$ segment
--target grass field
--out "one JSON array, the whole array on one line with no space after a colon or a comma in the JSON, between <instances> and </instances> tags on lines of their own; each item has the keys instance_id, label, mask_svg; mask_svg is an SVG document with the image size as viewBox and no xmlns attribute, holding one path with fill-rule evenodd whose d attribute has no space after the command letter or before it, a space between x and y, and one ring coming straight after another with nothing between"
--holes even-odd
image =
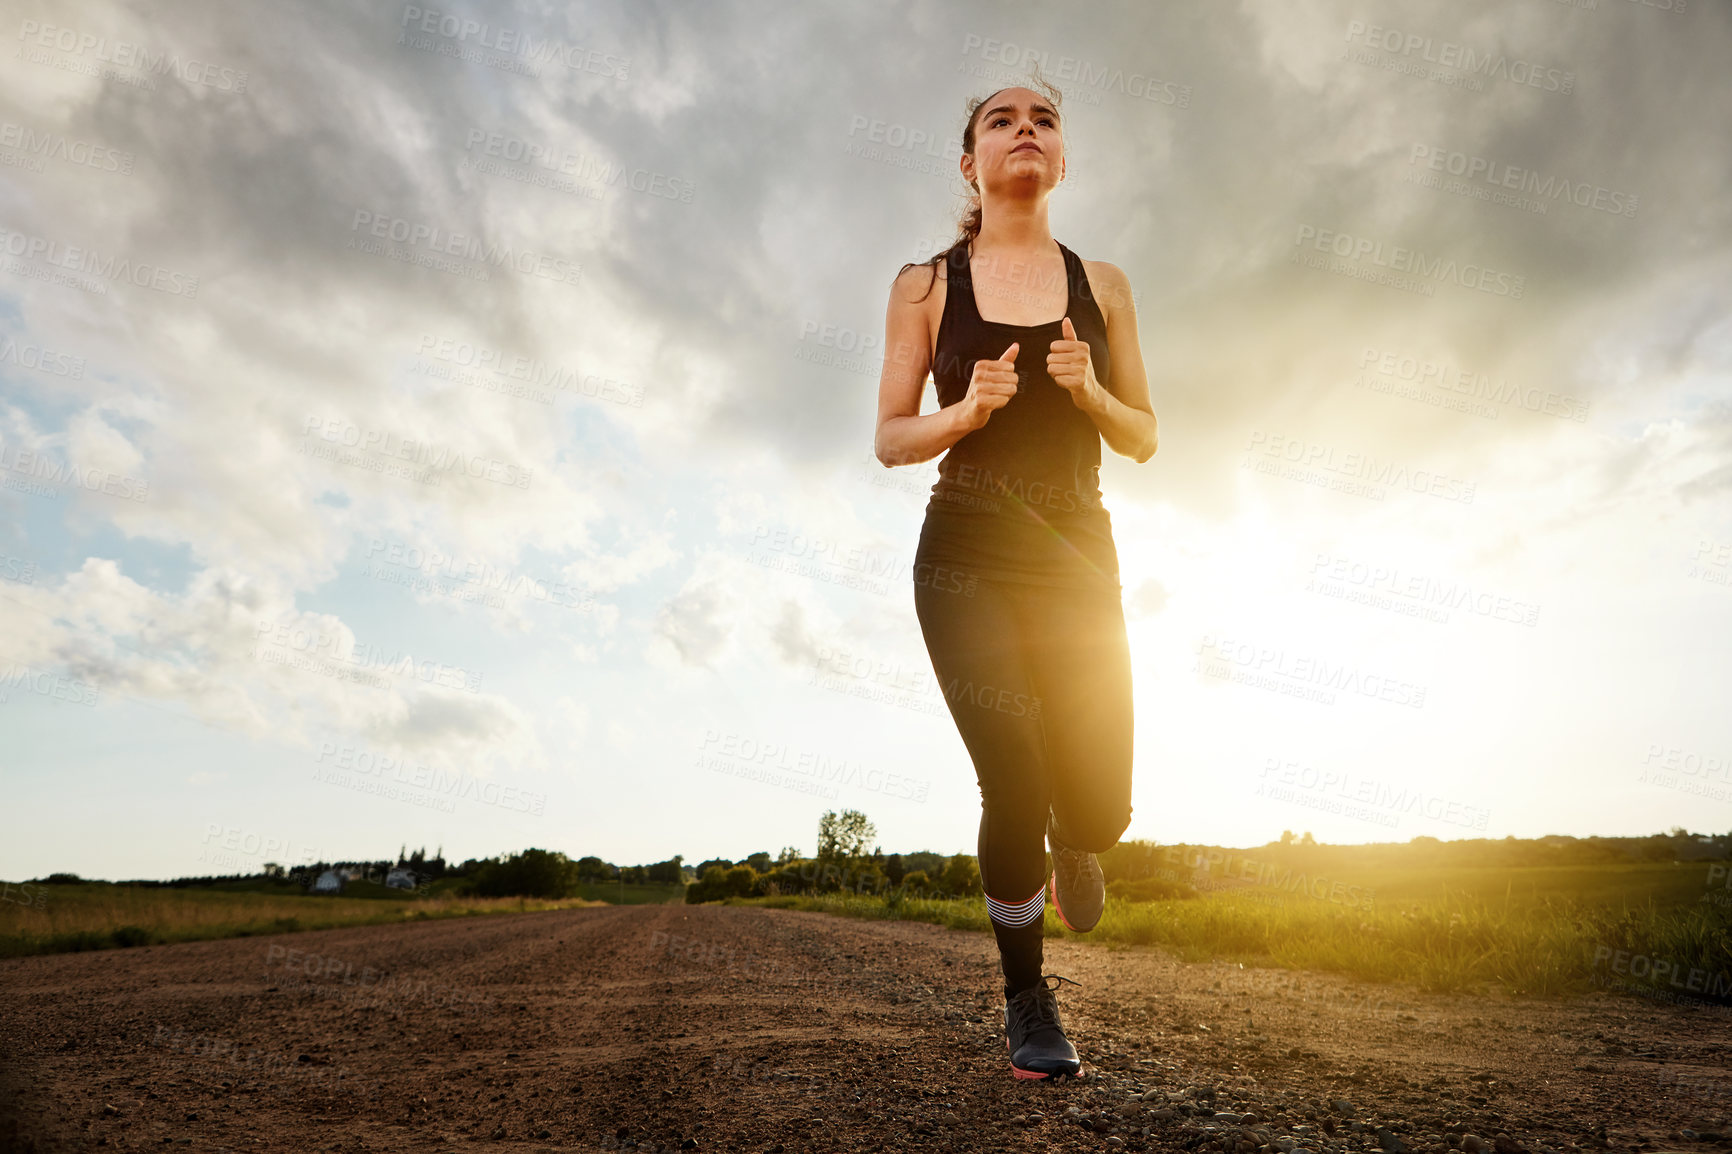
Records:
<instances>
[{"instance_id":1,"label":"grass field","mask_svg":"<svg viewBox=\"0 0 1732 1154\"><path fill-rule=\"evenodd\" d=\"M1376 981L1407 981L1426 991L1504 992L1519 995L1558 995L1604 988L1732 1005L1732 902L1724 862L1524 869L1380 870L1313 878L1317 889L1253 884L1204 890L1196 897L1132 902L1110 895L1101 922L1086 936L1066 930L1048 903L1046 936L1093 941L1111 946L1158 945L1192 961L1212 959L1343 973ZM984 899L916 900L845 894L726 899L729 903L815 910L860 917L919 920L989 932Z\"/></svg>"},{"instance_id":2,"label":"grass field","mask_svg":"<svg viewBox=\"0 0 1732 1154\"><path fill-rule=\"evenodd\" d=\"M1413 983L1427 991L1498 991L1529 995L1557 995L1603 988L1732 1004L1732 894L1726 862L1524 867L1360 866L1324 858L1305 869L1273 869L1250 859L1214 873L1186 873L1195 896L1132 900L1168 883L1114 881L1102 921L1085 939L1113 947L1156 944L1190 961L1213 958ZM33 887L0 903L0 957L271 933L427 918L472 916L608 904L682 901L683 885L585 885L578 896L557 901L458 896L445 881L416 894L353 881L341 897L307 897L294 885L251 882L182 889L90 883ZM983 898L930 899L893 891L882 896L841 893L727 899L728 903L803 909L858 917L910 919L990 932ZM1048 905L1046 935L1083 938L1066 929Z\"/></svg>"},{"instance_id":3,"label":"grass field","mask_svg":"<svg viewBox=\"0 0 1732 1154\"><path fill-rule=\"evenodd\" d=\"M684 887L676 885L594 886L574 898L555 900L458 896L440 882L419 893L389 889L376 883L350 881L342 896L309 896L296 885L252 881L193 888L173 888L94 883L34 885L23 891L14 882L0 905L0 957L6 957L265 934L420 919L473 916L614 904L622 897L629 903L681 901Z\"/></svg>"}]
</instances>

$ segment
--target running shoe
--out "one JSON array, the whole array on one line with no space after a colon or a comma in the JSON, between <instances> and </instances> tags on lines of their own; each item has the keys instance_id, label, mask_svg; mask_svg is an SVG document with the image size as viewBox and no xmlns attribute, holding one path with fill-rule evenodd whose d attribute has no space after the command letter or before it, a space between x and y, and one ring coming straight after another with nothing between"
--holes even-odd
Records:
<instances>
[{"instance_id":1,"label":"running shoe","mask_svg":"<svg viewBox=\"0 0 1732 1154\"><path fill-rule=\"evenodd\" d=\"M1035 985L1007 997L1005 1024L1009 1054L1014 1076L1020 1079L1049 1080L1064 1077L1081 1077L1081 1063L1076 1050L1064 1033L1054 988L1046 984L1047 977L1081 985L1057 974L1047 974Z\"/></svg>"},{"instance_id":2,"label":"running shoe","mask_svg":"<svg viewBox=\"0 0 1732 1154\"><path fill-rule=\"evenodd\" d=\"M1073 932L1088 932L1096 926L1104 909L1104 876L1095 854L1066 847L1057 838L1054 819L1049 811L1047 835L1054 862L1051 884L1053 905L1062 923Z\"/></svg>"}]
</instances>

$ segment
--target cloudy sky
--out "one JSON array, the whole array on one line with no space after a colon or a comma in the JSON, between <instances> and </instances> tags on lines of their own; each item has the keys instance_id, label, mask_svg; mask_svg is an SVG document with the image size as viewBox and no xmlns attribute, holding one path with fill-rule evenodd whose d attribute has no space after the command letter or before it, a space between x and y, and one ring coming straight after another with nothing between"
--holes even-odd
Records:
<instances>
[{"instance_id":1,"label":"cloudy sky","mask_svg":"<svg viewBox=\"0 0 1732 1154\"><path fill-rule=\"evenodd\" d=\"M1049 202L1054 236L1130 277L1161 441L1143 466L1104 449L1102 484L1120 552L1137 696L1133 837L1259 845L1289 828L1339 842L1731 829L1732 242L1732 10L1715 0L1518 0L1448 6L1361 0L1100 5L1091 10L949 4L594 3L404 6L6 3L0 97L0 876L161 877L440 847L453 859L539 846L629 863L812 848L824 809L864 809L887 850L974 851L980 800L972 765L935 686L913 609L910 564L935 463L886 470L870 457L888 286L898 268L955 238L964 102L1041 71L1061 88L1070 176Z\"/></svg>"}]
</instances>

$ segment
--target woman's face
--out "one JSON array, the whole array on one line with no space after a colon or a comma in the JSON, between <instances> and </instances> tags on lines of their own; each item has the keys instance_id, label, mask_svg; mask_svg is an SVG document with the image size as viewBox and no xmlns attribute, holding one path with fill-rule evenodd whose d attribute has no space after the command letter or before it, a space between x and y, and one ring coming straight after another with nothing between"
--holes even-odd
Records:
<instances>
[{"instance_id":1,"label":"woman's face","mask_svg":"<svg viewBox=\"0 0 1732 1154\"><path fill-rule=\"evenodd\" d=\"M1015 182L1031 182L1048 189L1057 185L1064 172L1063 143L1058 114L1041 94L1025 88L1008 88L989 97L977 114L972 172L964 168L964 176L973 178L983 193L988 185L999 187ZM968 164L971 158L965 153L963 163Z\"/></svg>"}]
</instances>

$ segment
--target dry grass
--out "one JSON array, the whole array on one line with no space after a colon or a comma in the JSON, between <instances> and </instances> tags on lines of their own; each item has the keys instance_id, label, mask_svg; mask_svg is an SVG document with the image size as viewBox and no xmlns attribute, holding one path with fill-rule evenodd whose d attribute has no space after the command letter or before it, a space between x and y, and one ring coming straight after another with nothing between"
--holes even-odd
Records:
<instances>
[{"instance_id":1,"label":"dry grass","mask_svg":"<svg viewBox=\"0 0 1732 1154\"><path fill-rule=\"evenodd\" d=\"M1193 898L1135 902L1109 897L1100 923L1086 936L1067 931L1048 904L1045 935L1122 946L1160 946L1189 961L1220 959L1306 970L1339 972L1378 982L1408 982L1430 992L1499 990L1518 995L1566 995L1615 984L1618 954L1666 962L1671 980L1647 981L1656 996L1674 992L1705 1001L1732 1002L1732 917L1722 905L1605 904L1558 897L1517 904L1464 895L1355 908L1303 895L1260 893L1250 888ZM990 931L983 899L893 900L845 893L733 899L729 903L805 909L862 917L920 920L960 929ZM1625 987L1646 993L1640 980Z\"/></svg>"},{"instance_id":2,"label":"dry grass","mask_svg":"<svg viewBox=\"0 0 1732 1154\"><path fill-rule=\"evenodd\" d=\"M422 897L375 899L98 884L11 887L11 900L0 901L0 958L147 944L200 940L421 919L472 916L603 905L608 903L581 899L548 900L512 898Z\"/></svg>"}]
</instances>

